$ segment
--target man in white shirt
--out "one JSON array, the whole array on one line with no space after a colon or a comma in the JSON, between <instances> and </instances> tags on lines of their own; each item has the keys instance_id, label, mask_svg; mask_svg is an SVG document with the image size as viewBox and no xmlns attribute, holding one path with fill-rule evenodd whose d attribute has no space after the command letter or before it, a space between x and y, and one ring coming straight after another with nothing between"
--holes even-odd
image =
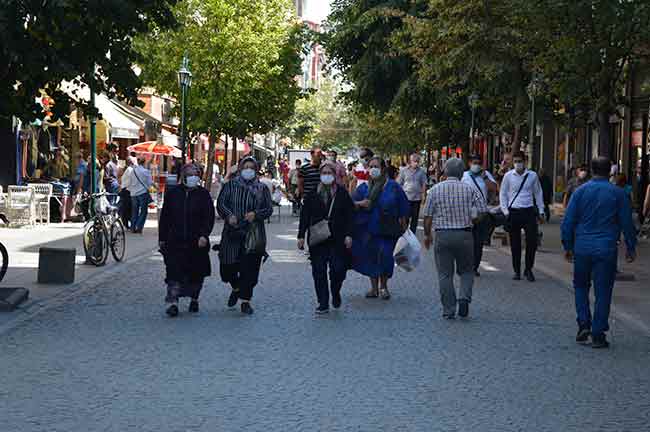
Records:
<instances>
[{"instance_id":1,"label":"man in white shirt","mask_svg":"<svg viewBox=\"0 0 650 432\"><path fill-rule=\"evenodd\" d=\"M464 173L462 178L462 182L477 190L487 208L489 200L489 195L497 192L497 185L495 179L488 171L483 169L481 156L477 154L470 156L470 161L469 170ZM475 276L480 277L479 268L482 259L484 243L488 234L490 226L490 221L487 217L474 224L472 230L474 245L474 270Z\"/></svg>"},{"instance_id":2,"label":"man in white shirt","mask_svg":"<svg viewBox=\"0 0 650 432\"><path fill-rule=\"evenodd\" d=\"M513 268L514 272L514 280L521 280L521 231L524 230L526 237L526 251L524 275L528 281L533 282L535 278L532 271L534 263L538 240L538 224L544 224L544 202L541 184L536 173L525 168L525 158L523 152L513 154L514 169L506 173L501 184L500 199L501 210L506 217L510 228L510 238Z\"/></svg>"},{"instance_id":3,"label":"man in white shirt","mask_svg":"<svg viewBox=\"0 0 650 432\"><path fill-rule=\"evenodd\" d=\"M130 157L130 166L127 168L122 177L122 188L128 189L131 195L132 205L131 228L133 233L142 233L146 220L148 212L148 205L152 200L149 194L149 190L153 183L150 171L144 168L144 159L137 160L133 157Z\"/></svg>"}]
</instances>

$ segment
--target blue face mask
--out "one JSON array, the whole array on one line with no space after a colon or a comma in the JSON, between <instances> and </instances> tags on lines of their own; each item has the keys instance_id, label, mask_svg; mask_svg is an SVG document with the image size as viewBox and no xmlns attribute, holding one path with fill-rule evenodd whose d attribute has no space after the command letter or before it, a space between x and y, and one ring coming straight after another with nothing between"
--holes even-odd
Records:
<instances>
[{"instance_id":1,"label":"blue face mask","mask_svg":"<svg viewBox=\"0 0 650 432\"><path fill-rule=\"evenodd\" d=\"M241 171L241 175L243 179L249 181L255 178L256 175L255 170L248 168L246 169L244 169Z\"/></svg>"},{"instance_id":2,"label":"blue face mask","mask_svg":"<svg viewBox=\"0 0 650 432\"><path fill-rule=\"evenodd\" d=\"M185 179L185 185L190 188L194 188L198 186L200 181L200 177L198 176L187 176Z\"/></svg>"}]
</instances>

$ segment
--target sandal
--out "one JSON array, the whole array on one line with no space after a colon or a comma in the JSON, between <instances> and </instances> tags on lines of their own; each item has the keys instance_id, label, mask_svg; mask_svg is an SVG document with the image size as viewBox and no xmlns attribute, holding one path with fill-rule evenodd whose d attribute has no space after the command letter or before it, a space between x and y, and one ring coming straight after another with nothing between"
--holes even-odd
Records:
<instances>
[{"instance_id":1,"label":"sandal","mask_svg":"<svg viewBox=\"0 0 650 432\"><path fill-rule=\"evenodd\" d=\"M378 298L379 296L378 291L373 289L371 289L366 293L365 297L368 298Z\"/></svg>"},{"instance_id":2,"label":"sandal","mask_svg":"<svg viewBox=\"0 0 650 432\"><path fill-rule=\"evenodd\" d=\"M387 288L383 290L380 290L381 298L384 300L389 300L391 297L391 295Z\"/></svg>"}]
</instances>

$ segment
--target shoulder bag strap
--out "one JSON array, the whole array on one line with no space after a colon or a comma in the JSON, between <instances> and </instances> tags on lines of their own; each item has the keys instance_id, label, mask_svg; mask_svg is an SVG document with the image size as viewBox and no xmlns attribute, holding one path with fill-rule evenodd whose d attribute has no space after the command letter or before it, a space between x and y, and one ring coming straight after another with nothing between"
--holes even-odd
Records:
<instances>
[{"instance_id":1,"label":"shoulder bag strap","mask_svg":"<svg viewBox=\"0 0 650 432\"><path fill-rule=\"evenodd\" d=\"M142 181L137 174L136 170L137 169L133 168L133 173L136 178L141 185L148 191L149 190Z\"/></svg>"},{"instance_id":2,"label":"shoulder bag strap","mask_svg":"<svg viewBox=\"0 0 650 432\"><path fill-rule=\"evenodd\" d=\"M470 176L475 185L483 199L487 202L487 200L482 190L479 185L474 176L470 174Z\"/></svg>"},{"instance_id":3,"label":"shoulder bag strap","mask_svg":"<svg viewBox=\"0 0 650 432\"><path fill-rule=\"evenodd\" d=\"M515 196L508 206L508 211L510 211L516 200L520 194L526 182L528 177L529 177L529 173L527 173L524 177L524 178Z\"/></svg>"},{"instance_id":4,"label":"shoulder bag strap","mask_svg":"<svg viewBox=\"0 0 650 432\"><path fill-rule=\"evenodd\" d=\"M333 209L336 196L336 192L335 192L332 197L331 203L330 206L328 213L327 220L330 220Z\"/></svg>"}]
</instances>

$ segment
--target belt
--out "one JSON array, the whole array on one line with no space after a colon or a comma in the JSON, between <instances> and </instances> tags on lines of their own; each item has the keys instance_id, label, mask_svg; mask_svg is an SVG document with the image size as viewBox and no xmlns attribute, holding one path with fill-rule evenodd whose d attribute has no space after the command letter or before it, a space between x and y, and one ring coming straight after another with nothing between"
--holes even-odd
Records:
<instances>
[{"instance_id":1,"label":"belt","mask_svg":"<svg viewBox=\"0 0 650 432\"><path fill-rule=\"evenodd\" d=\"M437 229L434 231L439 232L457 231L466 232L471 232L473 228L469 227L465 227L467 228L459 228L441 229Z\"/></svg>"}]
</instances>

